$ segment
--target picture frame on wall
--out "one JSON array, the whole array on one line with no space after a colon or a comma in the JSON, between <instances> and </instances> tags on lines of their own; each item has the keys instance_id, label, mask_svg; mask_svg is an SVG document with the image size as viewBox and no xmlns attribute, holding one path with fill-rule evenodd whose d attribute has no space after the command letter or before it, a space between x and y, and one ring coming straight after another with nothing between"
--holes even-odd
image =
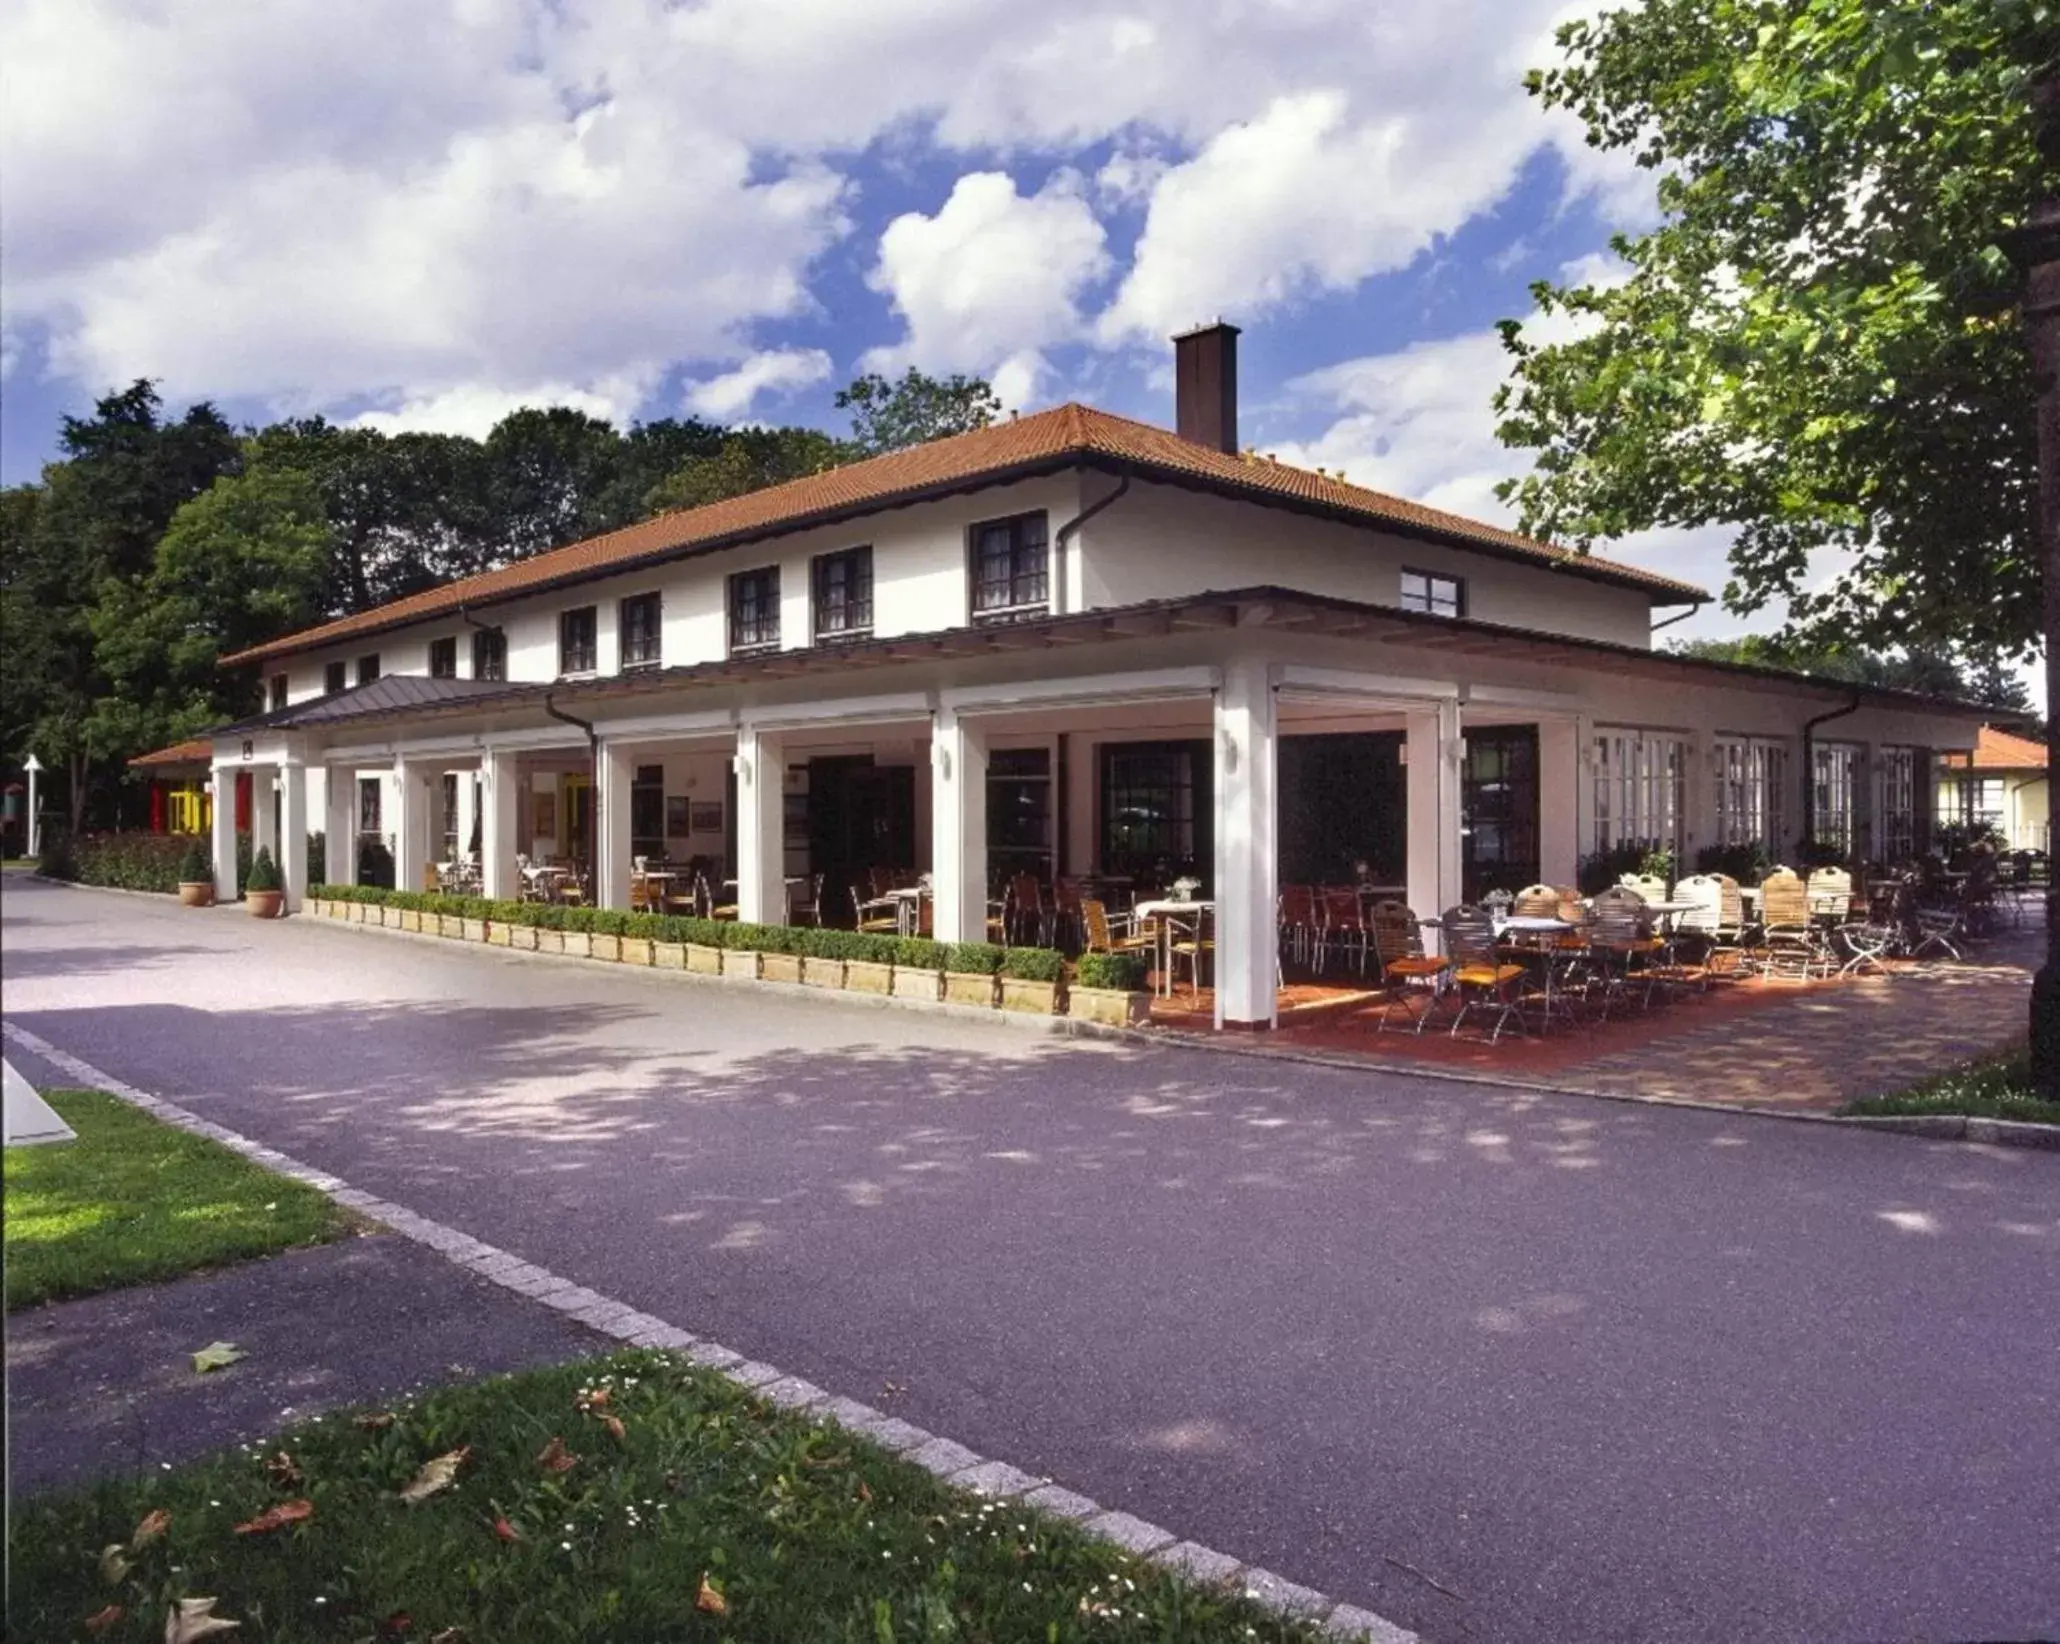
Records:
<instances>
[{"instance_id":1,"label":"picture frame on wall","mask_svg":"<svg viewBox=\"0 0 2060 1644\"><path fill-rule=\"evenodd\" d=\"M556 816L556 793L540 792L533 795L533 834L540 838L555 838L557 833Z\"/></svg>"},{"instance_id":2,"label":"picture frame on wall","mask_svg":"<svg viewBox=\"0 0 2060 1644\"><path fill-rule=\"evenodd\" d=\"M691 833L690 802L685 795L666 797L666 834L668 838L684 837Z\"/></svg>"},{"instance_id":3,"label":"picture frame on wall","mask_svg":"<svg viewBox=\"0 0 2060 1644\"><path fill-rule=\"evenodd\" d=\"M690 832L697 835L721 833L723 826L723 806L721 800L693 802L690 808Z\"/></svg>"}]
</instances>

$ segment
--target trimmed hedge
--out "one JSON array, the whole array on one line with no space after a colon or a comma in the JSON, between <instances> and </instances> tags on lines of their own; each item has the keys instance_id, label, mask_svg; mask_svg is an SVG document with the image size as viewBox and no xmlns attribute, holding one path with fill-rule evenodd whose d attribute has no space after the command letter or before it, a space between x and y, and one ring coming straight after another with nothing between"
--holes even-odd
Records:
<instances>
[{"instance_id":1,"label":"trimmed hedge","mask_svg":"<svg viewBox=\"0 0 2060 1644\"><path fill-rule=\"evenodd\" d=\"M1082 955L1077 966L1075 981L1077 986L1131 992L1144 990L1147 978L1146 964L1139 956L1132 954L1090 954Z\"/></svg>"},{"instance_id":2,"label":"trimmed hedge","mask_svg":"<svg viewBox=\"0 0 2060 1644\"><path fill-rule=\"evenodd\" d=\"M455 916L498 923L728 949L890 965L903 969L1003 975L1031 981L1059 981L1065 964L1057 950L1025 947L1007 949L988 943L944 944L925 939L799 926L772 926L680 916L389 889L362 885L314 885L309 893L312 898L388 906L430 914Z\"/></svg>"},{"instance_id":3,"label":"trimmed hedge","mask_svg":"<svg viewBox=\"0 0 2060 1644\"><path fill-rule=\"evenodd\" d=\"M187 877L188 855L194 848L206 853L208 848L198 837L142 832L91 833L73 839L54 827L47 830L39 869L48 876L90 885L175 894L181 879ZM241 890L247 880L251 862L249 835L238 835L238 885ZM198 878L213 880L211 853Z\"/></svg>"}]
</instances>

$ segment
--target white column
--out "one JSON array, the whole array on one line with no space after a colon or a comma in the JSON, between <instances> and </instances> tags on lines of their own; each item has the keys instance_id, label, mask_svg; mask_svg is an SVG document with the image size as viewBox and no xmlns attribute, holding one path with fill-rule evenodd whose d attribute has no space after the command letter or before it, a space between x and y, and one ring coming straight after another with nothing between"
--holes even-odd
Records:
<instances>
[{"instance_id":1,"label":"white column","mask_svg":"<svg viewBox=\"0 0 2060 1644\"><path fill-rule=\"evenodd\" d=\"M356 826L357 782L355 770L331 765L325 771L325 876L331 884L348 885L356 882Z\"/></svg>"},{"instance_id":2,"label":"white column","mask_svg":"<svg viewBox=\"0 0 2060 1644\"><path fill-rule=\"evenodd\" d=\"M599 810L595 819L596 870L595 905L618 910L628 909L632 843L630 802L634 766L631 752L604 738L599 751L595 800Z\"/></svg>"},{"instance_id":3,"label":"white column","mask_svg":"<svg viewBox=\"0 0 2060 1644\"><path fill-rule=\"evenodd\" d=\"M284 910L290 914L301 910L308 887L308 814L305 765L294 760L279 766L280 818L279 858L284 892Z\"/></svg>"},{"instance_id":4,"label":"white column","mask_svg":"<svg viewBox=\"0 0 2060 1644\"><path fill-rule=\"evenodd\" d=\"M251 770L252 859L260 850L269 850L276 865L282 865L275 799L275 778L279 767L271 765L258 765Z\"/></svg>"},{"instance_id":5,"label":"white column","mask_svg":"<svg viewBox=\"0 0 2060 1644\"><path fill-rule=\"evenodd\" d=\"M1432 709L1407 715L1407 755L1408 879L1410 907L1420 918L1438 915L1459 901L1461 890L1461 814L1460 765L1464 756L1457 701L1446 700Z\"/></svg>"},{"instance_id":6,"label":"white column","mask_svg":"<svg viewBox=\"0 0 2060 1644\"><path fill-rule=\"evenodd\" d=\"M1269 670L1262 661L1243 659L1226 666L1215 704L1215 824L1216 1026L1267 1029L1277 1024L1277 746L1276 701Z\"/></svg>"},{"instance_id":7,"label":"white column","mask_svg":"<svg viewBox=\"0 0 2060 1644\"><path fill-rule=\"evenodd\" d=\"M786 924L787 904L784 877L784 751L779 739L747 725L739 728L736 747L738 907L739 919L745 923Z\"/></svg>"},{"instance_id":8,"label":"white column","mask_svg":"<svg viewBox=\"0 0 2060 1644\"><path fill-rule=\"evenodd\" d=\"M527 792L515 753L496 750L483 756L482 876L485 896L498 900L515 900L519 891L516 858L519 851L520 824Z\"/></svg>"},{"instance_id":9,"label":"white column","mask_svg":"<svg viewBox=\"0 0 2060 1644\"><path fill-rule=\"evenodd\" d=\"M394 770L396 802L394 822L395 889L419 891L425 887L427 871L433 863L431 833L434 801L429 782L432 773L423 767L397 759Z\"/></svg>"},{"instance_id":10,"label":"white column","mask_svg":"<svg viewBox=\"0 0 2060 1644\"><path fill-rule=\"evenodd\" d=\"M1584 788L1592 788L1593 769L1583 760L1587 745L1582 724L1574 718L1540 720L1539 728L1539 881L1556 886L1575 884L1579 859L1589 843L1585 829L1590 805L1584 803Z\"/></svg>"},{"instance_id":11,"label":"white column","mask_svg":"<svg viewBox=\"0 0 2060 1644\"><path fill-rule=\"evenodd\" d=\"M940 709L934 717L931 746L932 776L932 873L935 939L942 942L986 942L988 860L986 815L988 755L986 736L952 709Z\"/></svg>"},{"instance_id":12,"label":"white column","mask_svg":"<svg viewBox=\"0 0 2060 1644\"><path fill-rule=\"evenodd\" d=\"M212 835L215 893L218 901L233 901L237 894L237 834L235 822L237 768L217 764L212 771Z\"/></svg>"}]
</instances>

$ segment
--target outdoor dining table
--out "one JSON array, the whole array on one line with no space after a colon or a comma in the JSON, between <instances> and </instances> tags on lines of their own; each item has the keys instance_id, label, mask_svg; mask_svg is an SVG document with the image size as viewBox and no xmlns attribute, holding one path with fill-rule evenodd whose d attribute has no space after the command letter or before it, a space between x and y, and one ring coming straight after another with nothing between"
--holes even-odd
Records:
<instances>
[{"instance_id":1,"label":"outdoor dining table","mask_svg":"<svg viewBox=\"0 0 2060 1644\"><path fill-rule=\"evenodd\" d=\"M1562 965L1572 957L1551 946L1541 945L1534 949L1518 950L1538 959L1543 981L1541 1001L1543 1023L1548 1026L1556 1016L1571 1024L1575 1021L1571 1006L1557 985ZM1539 915L1513 915L1496 920L1497 937L1512 934L1554 937L1579 928L1575 922L1553 916Z\"/></svg>"},{"instance_id":2,"label":"outdoor dining table","mask_svg":"<svg viewBox=\"0 0 2060 1644\"><path fill-rule=\"evenodd\" d=\"M895 905L898 934L904 937L914 936L920 928L920 911L922 900L931 894L926 888L919 886L889 888L879 900L892 901Z\"/></svg>"},{"instance_id":3,"label":"outdoor dining table","mask_svg":"<svg viewBox=\"0 0 2060 1644\"><path fill-rule=\"evenodd\" d=\"M1171 953L1174 921L1181 916L1213 913L1214 900L1195 900L1183 901L1169 898L1140 901L1135 905L1134 912L1137 921L1156 920L1158 934L1160 993L1162 997L1171 997Z\"/></svg>"}]
</instances>

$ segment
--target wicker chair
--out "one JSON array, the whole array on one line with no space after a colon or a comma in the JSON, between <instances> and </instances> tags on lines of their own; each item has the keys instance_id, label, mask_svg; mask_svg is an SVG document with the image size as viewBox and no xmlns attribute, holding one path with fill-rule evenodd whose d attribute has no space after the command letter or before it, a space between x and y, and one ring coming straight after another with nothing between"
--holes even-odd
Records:
<instances>
[{"instance_id":1,"label":"wicker chair","mask_svg":"<svg viewBox=\"0 0 2060 1644\"><path fill-rule=\"evenodd\" d=\"M861 933L884 935L899 935L901 931L901 918L898 906L894 899L885 896L865 897L861 895L861 886L854 884L849 892L853 905L854 929Z\"/></svg>"},{"instance_id":2,"label":"wicker chair","mask_svg":"<svg viewBox=\"0 0 2060 1644\"><path fill-rule=\"evenodd\" d=\"M1759 948L1765 970L1771 975L1807 980L1813 975L1828 975L1833 967L1831 953L1817 927L1812 923L1807 888L1802 878L1790 869L1779 868L1769 873L1761 885Z\"/></svg>"},{"instance_id":3,"label":"wicker chair","mask_svg":"<svg viewBox=\"0 0 2060 1644\"><path fill-rule=\"evenodd\" d=\"M1658 876L1646 874L1624 874L1618 881L1620 887L1634 891L1647 903L1663 902L1668 900L1668 888L1666 882Z\"/></svg>"},{"instance_id":4,"label":"wicker chair","mask_svg":"<svg viewBox=\"0 0 2060 1644\"><path fill-rule=\"evenodd\" d=\"M1097 954L1137 954L1152 958L1156 957L1159 937L1155 923L1139 925L1133 915L1111 915L1100 900L1084 897L1080 904L1084 933L1084 951Z\"/></svg>"},{"instance_id":5,"label":"wicker chair","mask_svg":"<svg viewBox=\"0 0 2060 1644\"><path fill-rule=\"evenodd\" d=\"M1492 1044L1513 1016L1522 1031L1520 1004L1522 985L1528 973L1523 965L1507 962L1497 951L1492 917L1485 908L1464 904L1443 914L1444 943L1452 966L1452 977L1460 1003L1449 1030L1455 1037L1470 1012L1478 1008L1496 1011L1496 1021L1488 1037Z\"/></svg>"},{"instance_id":6,"label":"wicker chair","mask_svg":"<svg viewBox=\"0 0 2060 1644\"><path fill-rule=\"evenodd\" d=\"M1643 898L1621 885L1602 892L1593 900L1588 938L1596 982L1602 994L1601 1016L1605 1021L1617 1000L1628 1002L1635 993L1641 1005L1649 1005L1657 977L1653 974L1661 944L1652 936Z\"/></svg>"},{"instance_id":7,"label":"wicker chair","mask_svg":"<svg viewBox=\"0 0 2060 1644\"><path fill-rule=\"evenodd\" d=\"M1428 988L1430 995L1422 1012L1416 1016L1415 1031L1420 1034L1444 988L1451 965L1449 959L1425 955L1419 921L1407 906L1397 901L1382 901L1373 907L1370 933L1383 981L1398 1002L1406 1003L1409 988ZM1388 1017L1384 1011L1376 1032L1386 1031Z\"/></svg>"}]
</instances>

